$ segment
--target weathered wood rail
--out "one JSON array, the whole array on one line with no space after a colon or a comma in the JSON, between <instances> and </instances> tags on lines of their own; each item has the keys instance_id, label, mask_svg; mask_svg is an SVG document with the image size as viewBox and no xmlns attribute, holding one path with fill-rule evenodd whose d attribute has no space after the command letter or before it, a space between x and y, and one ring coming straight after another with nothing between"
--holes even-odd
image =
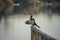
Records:
<instances>
[{"instance_id":1,"label":"weathered wood rail","mask_svg":"<svg viewBox=\"0 0 60 40\"><path fill-rule=\"evenodd\" d=\"M31 27L31 40L56 40L56 39L44 33L37 28L35 27Z\"/></svg>"}]
</instances>

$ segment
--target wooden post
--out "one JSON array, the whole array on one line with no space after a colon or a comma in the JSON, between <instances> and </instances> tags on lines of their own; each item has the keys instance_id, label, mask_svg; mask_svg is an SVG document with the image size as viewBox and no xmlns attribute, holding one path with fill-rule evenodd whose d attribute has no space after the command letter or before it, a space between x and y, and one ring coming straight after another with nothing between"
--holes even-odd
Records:
<instances>
[{"instance_id":1,"label":"wooden post","mask_svg":"<svg viewBox=\"0 0 60 40\"><path fill-rule=\"evenodd\" d=\"M50 36L46 34L34 27L31 27L31 40L55 40L57 39L53 38Z\"/></svg>"}]
</instances>

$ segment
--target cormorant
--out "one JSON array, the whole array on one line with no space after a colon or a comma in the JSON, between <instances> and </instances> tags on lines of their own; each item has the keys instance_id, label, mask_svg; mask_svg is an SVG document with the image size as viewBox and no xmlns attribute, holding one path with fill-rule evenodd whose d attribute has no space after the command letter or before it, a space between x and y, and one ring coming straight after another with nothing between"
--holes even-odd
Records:
<instances>
[{"instance_id":1,"label":"cormorant","mask_svg":"<svg viewBox=\"0 0 60 40\"><path fill-rule=\"evenodd\" d=\"M28 20L24 23L29 24L31 24L33 26L38 26L36 27L41 28L36 24L35 20L32 16L31 14L30 19L31 20Z\"/></svg>"}]
</instances>

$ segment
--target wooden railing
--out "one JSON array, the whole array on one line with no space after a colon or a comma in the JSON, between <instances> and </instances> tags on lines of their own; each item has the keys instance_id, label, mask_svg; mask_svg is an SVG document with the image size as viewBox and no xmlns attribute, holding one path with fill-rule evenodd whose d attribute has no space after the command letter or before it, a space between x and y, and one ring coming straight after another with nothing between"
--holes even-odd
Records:
<instances>
[{"instance_id":1,"label":"wooden railing","mask_svg":"<svg viewBox=\"0 0 60 40\"><path fill-rule=\"evenodd\" d=\"M31 27L31 40L56 40L56 39L44 33L37 28L35 27Z\"/></svg>"}]
</instances>

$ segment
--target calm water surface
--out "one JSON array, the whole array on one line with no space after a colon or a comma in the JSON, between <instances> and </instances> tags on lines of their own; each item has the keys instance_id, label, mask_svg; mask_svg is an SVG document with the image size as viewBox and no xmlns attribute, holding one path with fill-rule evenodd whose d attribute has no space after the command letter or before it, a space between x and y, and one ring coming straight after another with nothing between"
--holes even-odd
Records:
<instances>
[{"instance_id":1,"label":"calm water surface","mask_svg":"<svg viewBox=\"0 0 60 40\"><path fill-rule=\"evenodd\" d=\"M0 40L31 40L31 33L30 32L32 32L30 31L30 25L27 25L25 23L26 20L28 20L30 16L29 14L32 13L33 14L33 16L35 19L37 24L41 27L39 30L43 31L45 33L57 39L57 40L60 40L60 14L58 12L55 12L55 10L52 9L54 7L51 7L49 8L49 7L42 7L42 8L38 6L29 6L29 7L22 7L20 6L18 7L16 6L14 7L14 6L11 6L9 7L5 11L6 14L5 15L2 15L2 17L0 18ZM8 15L7 14L8 14Z\"/></svg>"}]
</instances>

